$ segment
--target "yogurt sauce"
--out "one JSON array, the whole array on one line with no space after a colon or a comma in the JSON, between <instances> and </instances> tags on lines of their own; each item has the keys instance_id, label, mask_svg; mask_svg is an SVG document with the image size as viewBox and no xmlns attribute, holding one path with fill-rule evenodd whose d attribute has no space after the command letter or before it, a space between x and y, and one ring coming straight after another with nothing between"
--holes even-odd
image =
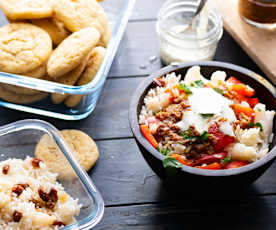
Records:
<instances>
[{"instance_id":1,"label":"yogurt sauce","mask_svg":"<svg viewBox=\"0 0 276 230\"><path fill-rule=\"evenodd\" d=\"M183 131L188 129L192 124L196 129L197 131L201 133L208 130L208 128L213 121L218 118L222 117L228 120L220 125L220 131L229 136L234 136L232 124L236 119L234 111L229 107L233 102L220 94L213 89L209 88L191 88L193 94L188 97L188 99L190 106L190 110L185 112L181 121L176 124ZM206 114L210 115L211 117L205 117Z\"/></svg>"}]
</instances>

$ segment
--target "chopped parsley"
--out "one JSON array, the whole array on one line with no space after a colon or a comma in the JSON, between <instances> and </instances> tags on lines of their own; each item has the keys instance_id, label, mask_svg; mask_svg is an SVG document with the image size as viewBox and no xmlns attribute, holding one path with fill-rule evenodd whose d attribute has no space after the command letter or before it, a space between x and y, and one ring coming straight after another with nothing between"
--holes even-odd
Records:
<instances>
[{"instance_id":1,"label":"chopped parsley","mask_svg":"<svg viewBox=\"0 0 276 230\"><path fill-rule=\"evenodd\" d=\"M173 158L168 157L164 159L162 163L163 163L163 167L166 169L167 173L167 174L172 175L177 173L177 169L182 167L182 164L179 162L174 158Z\"/></svg>"},{"instance_id":2,"label":"chopped parsley","mask_svg":"<svg viewBox=\"0 0 276 230\"><path fill-rule=\"evenodd\" d=\"M203 81L201 80L197 80L194 82L197 87L203 87L204 85Z\"/></svg>"},{"instance_id":3,"label":"chopped parsley","mask_svg":"<svg viewBox=\"0 0 276 230\"><path fill-rule=\"evenodd\" d=\"M259 108L256 109L260 112L261 112L263 111Z\"/></svg>"},{"instance_id":4,"label":"chopped parsley","mask_svg":"<svg viewBox=\"0 0 276 230\"><path fill-rule=\"evenodd\" d=\"M214 116L214 114L200 114L203 118L207 119Z\"/></svg>"},{"instance_id":5,"label":"chopped parsley","mask_svg":"<svg viewBox=\"0 0 276 230\"><path fill-rule=\"evenodd\" d=\"M263 128L261 123L257 122L258 123L252 123L252 121L249 125L249 127L256 127L260 128L260 131L263 131Z\"/></svg>"},{"instance_id":6,"label":"chopped parsley","mask_svg":"<svg viewBox=\"0 0 276 230\"><path fill-rule=\"evenodd\" d=\"M161 150L159 146L157 146L156 149L162 154L166 156L170 154L171 152L171 150L167 147L162 149Z\"/></svg>"},{"instance_id":7,"label":"chopped parsley","mask_svg":"<svg viewBox=\"0 0 276 230\"><path fill-rule=\"evenodd\" d=\"M188 94L192 94L192 92L189 88L189 87L184 84L180 83L179 85L179 89L184 91L184 92Z\"/></svg>"},{"instance_id":8,"label":"chopped parsley","mask_svg":"<svg viewBox=\"0 0 276 230\"><path fill-rule=\"evenodd\" d=\"M214 88L213 88L216 92L222 95L224 95L224 91L221 89L216 87Z\"/></svg>"},{"instance_id":9,"label":"chopped parsley","mask_svg":"<svg viewBox=\"0 0 276 230\"><path fill-rule=\"evenodd\" d=\"M192 129L190 128L184 131L180 131L179 133L179 136L183 137L185 141L186 140L192 140L196 138L196 136L194 134Z\"/></svg>"},{"instance_id":10,"label":"chopped parsley","mask_svg":"<svg viewBox=\"0 0 276 230\"><path fill-rule=\"evenodd\" d=\"M231 163L231 159L228 155L223 159L222 158L221 162L224 166L225 165L229 163Z\"/></svg>"},{"instance_id":11,"label":"chopped parsley","mask_svg":"<svg viewBox=\"0 0 276 230\"><path fill-rule=\"evenodd\" d=\"M273 144L271 143L268 145L269 149L272 149L273 148Z\"/></svg>"},{"instance_id":12,"label":"chopped parsley","mask_svg":"<svg viewBox=\"0 0 276 230\"><path fill-rule=\"evenodd\" d=\"M199 136L199 140L202 141L206 141L210 135L210 133L209 135L207 131L205 131Z\"/></svg>"}]
</instances>

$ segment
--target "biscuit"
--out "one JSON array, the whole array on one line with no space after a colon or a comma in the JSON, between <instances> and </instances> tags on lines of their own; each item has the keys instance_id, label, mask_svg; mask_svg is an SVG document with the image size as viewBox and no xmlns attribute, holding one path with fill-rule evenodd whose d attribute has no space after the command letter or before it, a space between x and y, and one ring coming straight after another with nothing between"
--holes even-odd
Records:
<instances>
[{"instance_id":1,"label":"biscuit","mask_svg":"<svg viewBox=\"0 0 276 230\"><path fill-rule=\"evenodd\" d=\"M56 15L65 25L70 31L75 32L87 27L94 27L99 31L102 36L107 29L108 23L108 19L106 14L101 6L97 1L93 0L60 0L54 2L54 8Z\"/></svg>"},{"instance_id":2,"label":"biscuit","mask_svg":"<svg viewBox=\"0 0 276 230\"><path fill-rule=\"evenodd\" d=\"M52 1L48 0L0 0L0 8L1 8L8 19L14 19L12 20L21 19L33 19L50 17L52 15L53 11L53 6Z\"/></svg>"},{"instance_id":3,"label":"biscuit","mask_svg":"<svg viewBox=\"0 0 276 230\"><path fill-rule=\"evenodd\" d=\"M47 97L48 95L48 93L42 92L38 92L37 90L37 94L31 95L27 95L17 94L6 89L1 85L0 86L0 99L4 100L8 102L19 104L27 104L36 102L41 100Z\"/></svg>"},{"instance_id":4,"label":"biscuit","mask_svg":"<svg viewBox=\"0 0 276 230\"><path fill-rule=\"evenodd\" d=\"M105 47L106 48L110 39L112 35L112 30L109 24L109 22L106 29L106 31L102 35L101 37L98 45L101 46Z\"/></svg>"},{"instance_id":5,"label":"biscuit","mask_svg":"<svg viewBox=\"0 0 276 230\"><path fill-rule=\"evenodd\" d=\"M32 20L32 22L33 24L38 26L46 31L50 36L54 44L57 45L61 43L64 39L70 35L70 32L68 31L63 23L55 17L51 17L51 18L40 19Z\"/></svg>"},{"instance_id":6,"label":"biscuit","mask_svg":"<svg viewBox=\"0 0 276 230\"><path fill-rule=\"evenodd\" d=\"M68 85L74 85L77 81L84 70L87 64L88 58L86 57L81 64L74 69L56 80L57 83ZM58 104L64 101L64 99L69 95L65 94L53 93L51 96L53 103Z\"/></svg>"},{"instance_id":7,"label":"biscuit","mask_svg":"<svg viewBox=\"0 0 276 230\"><path fill-rule=\"evenodd\" d=\"M79 79L77 83L79 86L87 84L93 80L93 79L96 75L103 61L106 54L106 49L100 46L93 49L89 56L89 58L87 66L84 72ZM81 100L83 96L84 95L70 95L65 101L66 106L69 107L73 107L77 105Z\"/></svg>"},{"instance_id":8,"label":"biscuit","mask_svg":"<svg viewBox=\"0 0 276 230\"><path fill-rule=\"evenodd\" d=\"M83 168L87 171L91 169L96 162L99 156L99 152L97 146L93 140L89 136L83 132L78 130L62 130L61 133L65 141L75 157ZM40 159L43 160L51 172L58 173L58 179L70 179L75 176L75 174L72 168L67 161L55 142L50 136L46 134L41 139L37 145L35 149L35 156Z\"/></svg>"},{"instance_id":9,"label":"biscuit","mask_svg":"<svg viewBox=\"0 0 276 230\"><path fill-rule=\"evenodd\" d=\"M13 23L4 26L0 28L0 71L18 74L19 73L25 73L33 70L41 65L47 60L50 55L52 51L52 42L50 37L47 32L34 25L27 23Z\"/></svg>"},{"instance_id":10,"label":"biscuit","mask_svg":"<svg viewBox=\"0 0 276 230\"><path fill-rule=\"evenodd\" d=\"M18 94L31 95L37 94L39 92L36 90L18 86L7 84L3 84L3 87L8 90L10 91ZM46 73L46 64L42 64L42 65L35 69L29 72L25 73L22 74L22 75L33 78L37 78L38 79L44 77Z\"/></svg>"},{"instance_id":11,"label":"biscuit","mask_svg":"<svg viewBox=\"0 0 276 230\"><path fill-rule=\"evenodd\" d=\"M50 77L54 78L54 79L62 76L78 66L81 62L96 45L98 44L100 36L99 32L93 28L85 28L68 36L53 52L48 61L47 66L47 71Z\"/></svg>"}]
</instances>

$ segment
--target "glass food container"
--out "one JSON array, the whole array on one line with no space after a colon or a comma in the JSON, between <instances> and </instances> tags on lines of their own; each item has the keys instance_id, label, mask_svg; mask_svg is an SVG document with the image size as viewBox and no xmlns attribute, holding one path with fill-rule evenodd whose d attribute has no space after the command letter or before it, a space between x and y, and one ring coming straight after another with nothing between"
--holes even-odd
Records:
<instances>
[{"instance_id":1,"label":"glass food container","mask_svg":"<svg viewBox=\"0 0 276 230\"><path fill-rule=\"evenodd\" d=\"M162 62L166 65L176 62L197 61L212 60L214 56L217 46L223 32L222 21L221 16L215 7L212 2L208 1L199 15L194 18L193 17L196 11L198 4L198 0L167 0L162 6L158 14L157 31L160 42L160 53Z\"/></svg>"},{"instance_id":2,"label":"glass food container","mask_svg":"<svg viewBox=\"0 0 276 230\"><path fill-rule=\"evenodd\" d=\"M267 29L272 29L276 28L276 0L239 0L239 12L240 14L246 22L257 27Z\"/></svg>"},{"instance_id":3,"label":"glass food container","mask_svg":"<svg viewBox=\"0 0 276 230\"><path fill-rule=\"evenodd\" d=\"M135 3L135 0L108 0L101 3L107 14L112 28L112 36L109 42L104 60L94 79L89 83L82 86L70 86L44 80L26 77L19 75L0 72L0 82L41 91L37 97L32 96L19 98L12 95L7 95L8 99L0 100L0 106L27 112L33 113L66 120L79 120L88 116L95 108L113 60L126 27L129 18ZM73 107L68 107L63 103L57 105L52 102L50 96L51 93L55 93L73 95L80 95L81 99L80 103ZM1 12L0 15L0 25L5 25L7 21Z\"/></svg>"},{"instance_id":4,"label":"glass food container","mask_svg":"<svg viewBox=\"0 0 276 230\"><path fill-rule=\"evenodd\" d=\"M27 156L34 157L34 150L36 145L42 136L46 134L52 138L66 158L66 162L63 164L68 164L75 173L73 179L60 179L58 180L69 194L75 199L79 199L79 204L82 204L79 216L75 216L76 222L70 225L60 228L62 230L87 230L93 227L102 219L104 211L104 204L103 199L88 175L87 174L78 163L65 143L59 131L53 126L46 122L38 120L23 120L0 127L0 162L10 158L25 159Z\"/></svg>"}]
</instances>

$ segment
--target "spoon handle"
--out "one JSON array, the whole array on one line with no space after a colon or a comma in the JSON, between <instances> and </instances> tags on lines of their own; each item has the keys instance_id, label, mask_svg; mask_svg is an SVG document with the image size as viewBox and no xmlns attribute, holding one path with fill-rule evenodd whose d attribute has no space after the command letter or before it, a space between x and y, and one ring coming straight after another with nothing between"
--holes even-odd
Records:
<instances>
[{"instance_id":1,"label":"spoon handle","mask_svg":"<svg viewBox=\"0 0 276 230\"><path fill-rule=\"evenodd\" d=\"M194 16L198 15L201 11L202 9L205 5L207 1L208 0L200 0L200 2L196 11L194 15Z\"/></svg>"}]
</instances>

